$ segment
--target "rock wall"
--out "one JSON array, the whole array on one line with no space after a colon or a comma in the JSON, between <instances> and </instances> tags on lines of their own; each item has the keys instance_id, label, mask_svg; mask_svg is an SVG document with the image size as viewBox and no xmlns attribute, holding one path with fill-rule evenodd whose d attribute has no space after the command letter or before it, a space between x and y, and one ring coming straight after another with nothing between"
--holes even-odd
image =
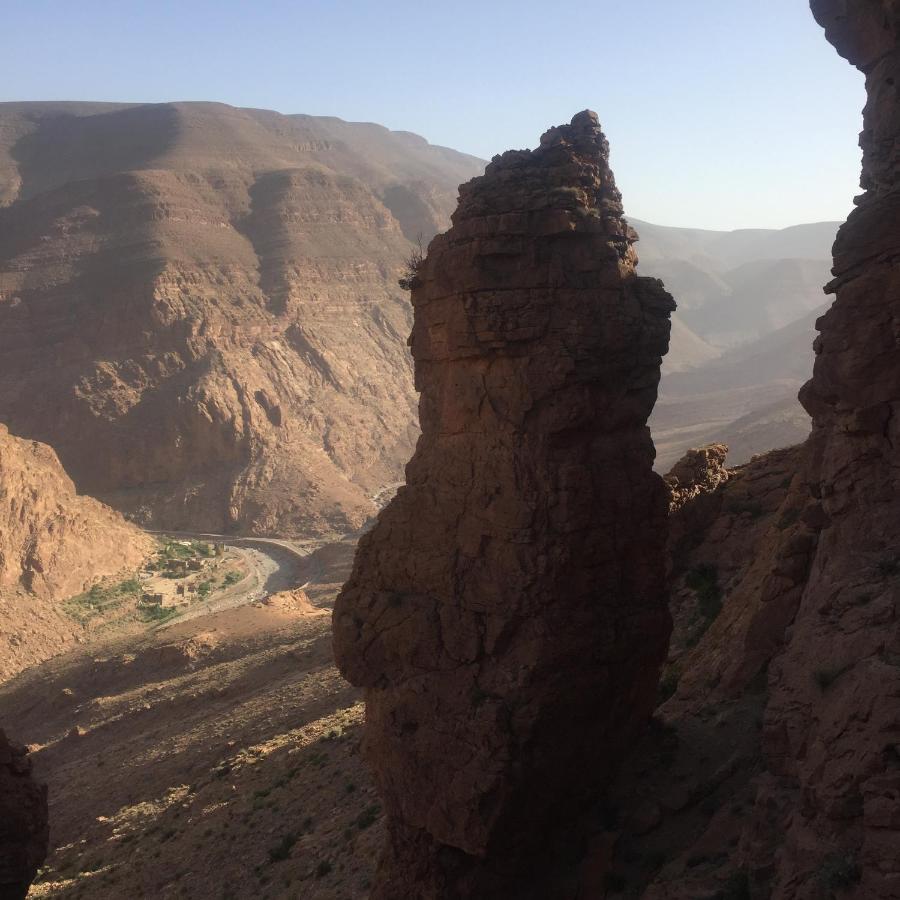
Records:
<instances>
[{"instance_id":1,"label":"rock wall","mask_svg":"<svg viewBox=\"0 0 900 900\"><path fill-rule=\"evenodd\" d=\"M34 781L31 773L31 762L24 747L9 741L0 729L0 900L24 900L30 885L46 856L49 841L47 787Z\"/></svg>"},{"instance_id":2,"label":"rock wall","mask_svg":"<svg viewBox=\"0 0 900 900\"><path fill-rule=\"evenodd\" d=\"M545 897L560 855L569 853L567 830L593 802L650 712L671 625L665 601L664 549L667 497L662 480L652 472L654 450L645 423L653 405L674 302L658 281L636 277L633 240L608 163L608 147L594 113L582 112L569 125L549 130L535 151L510 151L494 159L483 176L462 186L452 228L432 242L412 288L415 322L411 339L423 430L403 487L360 543L352 575L337 602L334 615L335 656L344 675L367 690L367 749L389 816L390 837L374 892L375 897Z\"/></svg>"},{"instance_id":3,"label":"rock wall","mask_svg":"<svg viewBox=\"0 0 900 900\"><path fill-rule=\"evenodd\" d=\"M705 896L814 900L836 897L883 900L900 896L900 425L900 279L895 261L900 257L900 117L896 114L900 73L900 6L887 0L812 0L813 13L838 51L865 73L868 99L864 113L862 195L835 242L831 309L817 321L814 374L799 395L814 422L811 436L802 447L770 453L733 472L709 492L707 472L701 471L692 490L689 459L675 499L688 497L672 519L675 629L665 684L673 694L658 713L668 751L646 744L632 755L618 797L625 826L616 836L615 869L644 900L685 900ZM690 641L691 609L705 598L715 601L701 635Z\"/></svg>"}]
</instances>

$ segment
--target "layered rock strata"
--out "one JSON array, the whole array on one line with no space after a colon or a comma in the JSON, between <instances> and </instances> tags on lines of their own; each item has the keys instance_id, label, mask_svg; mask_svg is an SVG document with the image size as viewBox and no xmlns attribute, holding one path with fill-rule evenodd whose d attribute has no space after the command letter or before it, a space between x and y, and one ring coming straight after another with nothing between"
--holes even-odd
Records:
<instances>
[{"instance_id":1,"label":"layered rock strata","mask_svg":"<svg viewBox=\"0 0 900 900\"><path fill-rule=\"evenodd\" d=\"M4 732L0 729L0 900L24 900L30 885L46 856L49 842L47 787L35 781L31 773L31 762L24 747L8 740Z\"/></svg>"},{"instance_id":2,"label":"layered rock strata","mask_svg":"<svg viewBox=\"0 0 900 900\"><path fill-rule=\"evenodd\" d=\"M651 709L670 628L664 572L667 496L662 480L652 472L654 450L645 423L653 405L674 302L657 280L637 277L633 240L608 163L608 146L594 113L582 112L568 125L548 130L535 151L510 151L494 159L483 176L462 186L452 228L432 242L414 280L412 349L420 400L421 439L407 470L407 482L359 545L352 575L337 602L334 617L336 659L344 675L367 690L367 749L388 813L390 835L374 897L545 897L560 838L597 795Z\"/></svg>"},{"instance_id":3,"label":"layered rock strata","mask_svg":"<svg viewBox=\"0 0 900 900\"><path fill-rule=\"evenodd\" d=\"M407 347L412 311L396 280L413 241L447 226L458 184L483 170L481 161L378 126L201 103L131 105L25 103L0 105L0 419L16 434L51 444L80 491L99 498L154 529L288 535L357 527L378 510L371 496L399 479L415 443L415 397Z\"/></svg>"}]
</instances>

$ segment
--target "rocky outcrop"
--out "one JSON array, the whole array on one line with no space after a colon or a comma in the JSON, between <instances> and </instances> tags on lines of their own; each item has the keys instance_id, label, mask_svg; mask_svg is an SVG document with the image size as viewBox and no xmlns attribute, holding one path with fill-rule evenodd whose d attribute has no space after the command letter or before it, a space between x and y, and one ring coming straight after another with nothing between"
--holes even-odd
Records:
<instances>
[{"instance_id":1,"label":"rocky outcrop","mask_svg":"<svg viewBox=\"0 0 900 900\"><path fill-rule=\"evenodd\" d=\"M651 471L654 451L645 424L653 404L674 303L657 280L636 277L633 240L608 163L608 147L594 113L582 112L569 125L549 130L535 151L510 151L494 159L483 176L463 185L451 230L433 240L414 280L412 338L422 433L403 487L360 543L353 572L334 609L335 653L341 672L367 692L367 748L389 816L389 843L378 876L375 897L543 897L567 832L604 786L622 754L648 717L669 633L663 557L667 496L662 480Z\"/></svg>"},{"instance_id":2,"label":"rocky outcrop","mask_svg":"<svg viewBox=\"0 0 900 900\"><path fill-rule=\"evenodd\" d=\"M80 592L103 577L135 569L152 550L153 540L123 519L122 515L89 497L79 496L51 447L11 436L5 426L0 425L0 681L27 664L54 654L71 641L80 627L59 612L59 601Z\"/></svg>"},{"instance_id":3,"label":"rocky outcrop","mask_svg":"<svg viewBox=\"0 0 900 900\"><path fill-rule=\"evenodd\" d=\"M47 791L46 785L38 784L31 775L31 762L24 747L10 741L0 729L0 900L24 900L30 885L47 854L49 839Z\"/></svg>"},{"instance_id":4,"label":"rocky outcrop","mask_svg":"<svg viewBox=\"0 0 900 900\"><path fill-rule=\"evenodd\" d=\"M80 491L99 498L152 528L285 534L356 528L377 511L371 495L400 479L415 442L415 400L406 338L412 322L408 299L395 283L413 241L447 226L459 183L482 171L483 162L382 127L203 103L129 105L0 103L0 419L16 434L51 444Z\"/></svg>"}]
</instances>

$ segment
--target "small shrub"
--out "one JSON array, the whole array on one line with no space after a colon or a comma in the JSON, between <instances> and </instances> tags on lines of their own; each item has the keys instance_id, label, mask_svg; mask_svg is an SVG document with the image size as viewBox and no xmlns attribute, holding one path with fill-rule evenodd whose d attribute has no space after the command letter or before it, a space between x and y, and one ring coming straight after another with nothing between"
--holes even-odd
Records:
<instances>
[{"instance_id":1,"label":"small shrub","mask_svg":"<svg viewBox=\"0 0 900 900\"><path fill-rule=\"evenodd\" d=\"M708 626L718 615L722 607L722 592L718 582L718 572L715 566L708 564L704 564L691 569L685 579L685 583L696 595L698 610Z\"/></svg>"},{"instance_id":2,"label":"small shrub","mask_svg":"<svg viewBox=\"0 0 900 900\"><path fill-rule=\"evenodd\" d=\"M283 835L280 841L273 847L269 849L268 854L270 862L275 862L282 861L289 858L291 851L297 840L297 835L291 832Z\"/></svg>"},{"instance_id":3,"label":"small shrub","mask_svg":"<svg viewBox=\"0 0 900 900\"><path fill-rule=\"evenodd\" d=\"M212 581L207 579L199 583L197 590L198 595L202 598L206 598L211 594L213 587Z\"/></svg>"},{"instance_id":4,"label":"small shrub","mask_svg":"<svg viewBox=\"0 0 900 900\"><path fill-rule=\"evenodd\" d=\"M374 804L367 807L357 818L355 823L357 828L361 831L367 829L376 822L381 813L381 808L378 804Z\"/></svg>"},{"instance_id":5,"label":"small shrub","mask_svg":"<svg viewBox=\"0 0 900 900\"><path fill-rule=\"evenodd\" d=\"M332 870L332 864L326 860L321 860L317 865L315 871L315 876L317 879L328 875Z\"/></svg>"},{"instance_id":6,"label":"small shrub","mask_svg":"<svg viewBox=\"0 0 900 900\"><path fill-rule=\"evenodd\" d=\"M826 667L815 670L813 677L820 690L825 691L848 669L845 665L838 667Z\"/></svg>"},{"instance_id":7,"label":"small shrub","mask_svg":"<svg viewBox=\"0 0 900 900\"><path fill-rule=\"evenodd\" d=\"M824 886L831 889L849 887L859 882L862 875L862 870L853 854L842 855L836 853L828 855L819 868L818 877L819 882Z\"/></svg>"},{"instance_id":8,"label":"small shrub","mask_svg":"<svg viewBox=\"0 0 900 900\"><path fill-rule=\"evenodd\" d=\"M675 694L678 686L680 676L680 672L677 666L668 665L664 671L657 688L657 706L662 705Z\"/></svg>"},{"instance_id":9,"label":"small shrub","mask_svg":"<svg viewBox=\"0 0 900 900\"><path fill-rule=\"evenodd\" d=\"M242 577L240 573L236 571L230 571L224 576L223 583L225 587L229 587L239 582Z\"/></svg>"},{"instance_id":10,"label":"small shrub","mask_svg":"<svg viewBox=\"0 0 900 900\"><path fill-rule=\"evenodd\" d=\"M425 256L422 241L422 235L419 234L416 247L409 254L405 262L404 272L398 280L398 284L403 290L410 291L418 285L418 273L424 261Z\"/></svg>"}]
</instances>

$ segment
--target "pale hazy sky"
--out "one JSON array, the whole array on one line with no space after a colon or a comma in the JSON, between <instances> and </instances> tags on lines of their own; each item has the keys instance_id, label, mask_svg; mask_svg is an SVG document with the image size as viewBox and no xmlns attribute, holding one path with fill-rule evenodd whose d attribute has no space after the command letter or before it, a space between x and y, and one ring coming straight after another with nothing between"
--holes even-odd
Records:
<instances>
[{"instance_id":1,"label":"pale hazy sky","mask_svg":"<svg viewBox=\"0 0 900 900\"><path fill-rule=\"evenodd\" d=\"M64 99L101 100L216 100L233 104L378 122L485 158L510 147L534 147L541 132L587 106L598 111L612 146L612 161L629 215L663 224L715 228L770 227L846 217L858 185L860 113L864 100L862 76L836 55L813 20L805 0L555 0L551 2L500 0L149 0L1 0L5 39L0 64L0 100Z\"/></svg>"}]
</instances>

